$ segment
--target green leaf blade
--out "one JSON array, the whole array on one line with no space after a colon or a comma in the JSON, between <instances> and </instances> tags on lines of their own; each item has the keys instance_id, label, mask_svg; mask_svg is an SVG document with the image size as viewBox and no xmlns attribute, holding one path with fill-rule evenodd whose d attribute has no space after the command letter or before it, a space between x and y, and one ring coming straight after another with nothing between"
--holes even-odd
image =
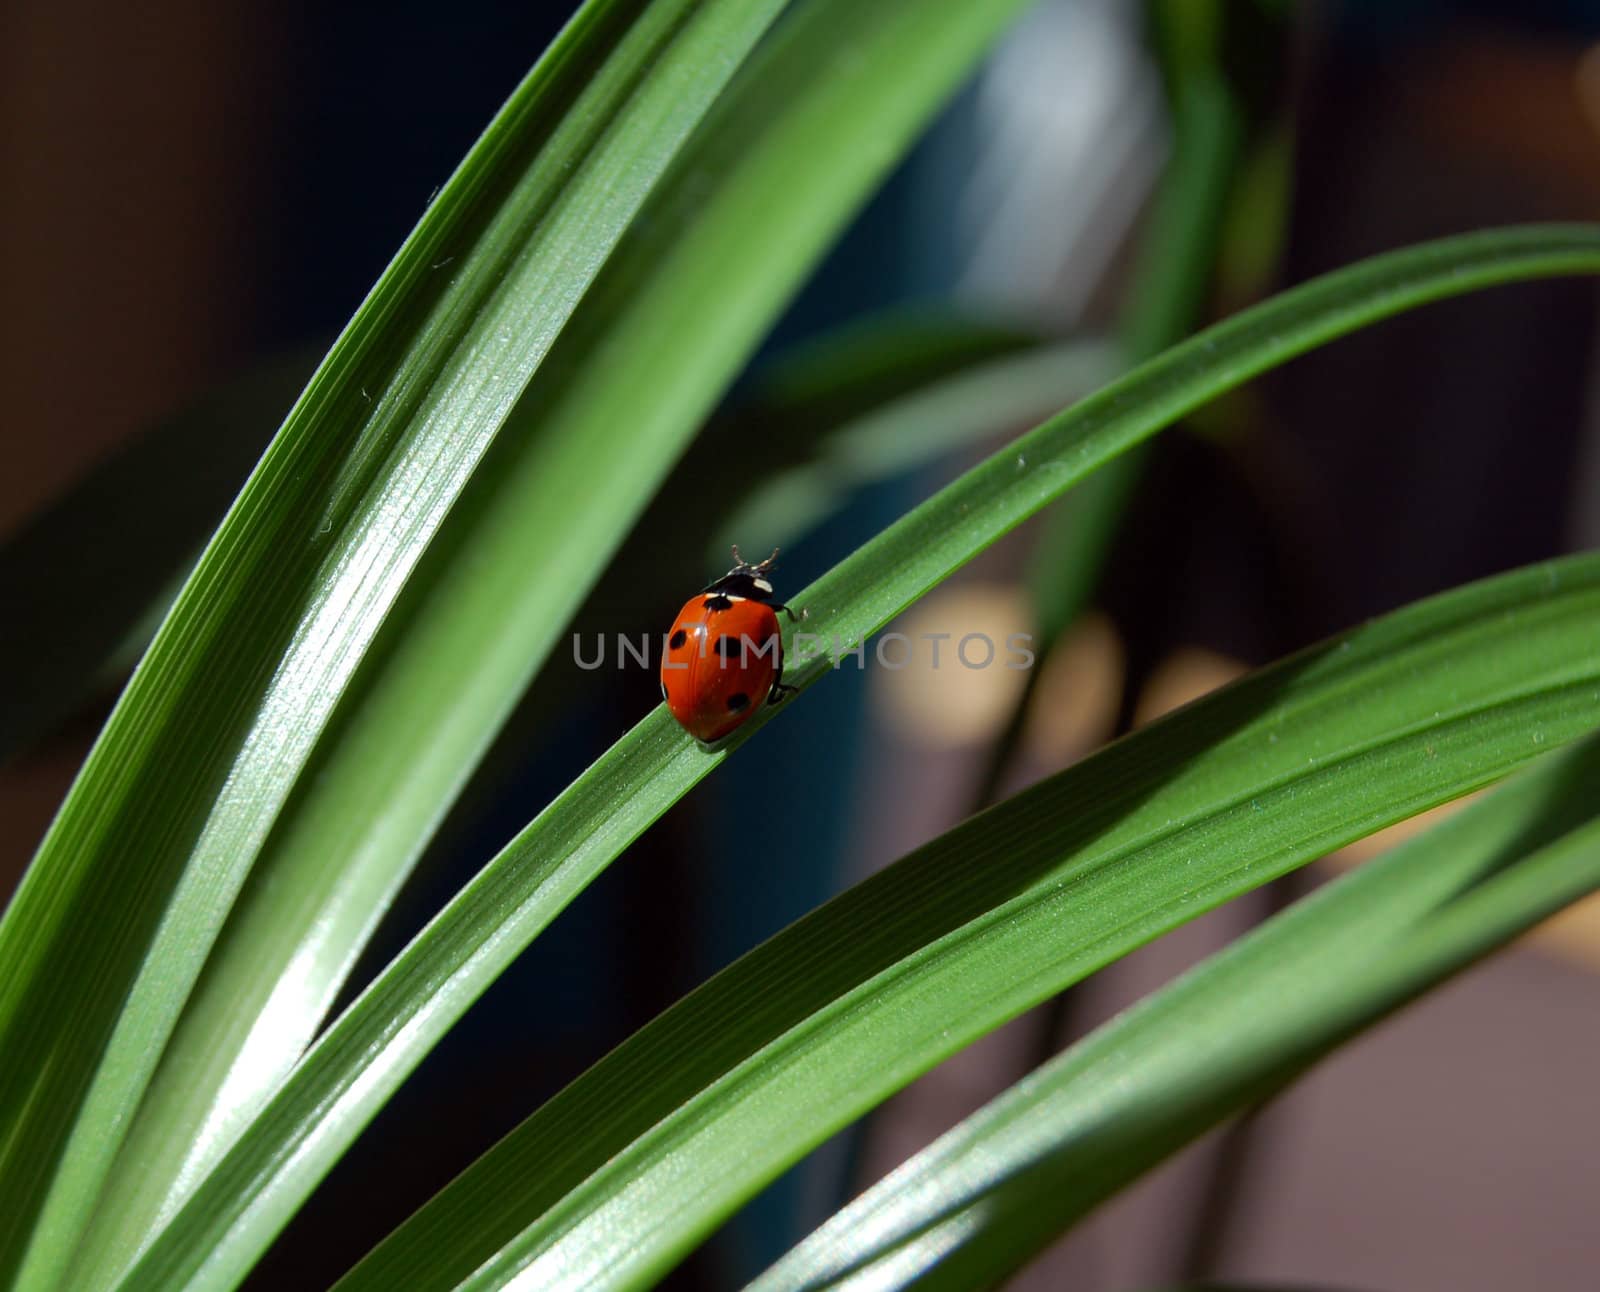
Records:
<instances>
[{"instance_id":1,"label":"green leaf blade","mask_svg":"<svg viewBox=\"0 0 1600 1292\"><path fill-rule=\"evenodd\" d=\"M343 820L356 834L343 836L360 849L381 845L376 830L411 815L410 837L423 836L445 800L410 792L417 777L457 785L530 672L530 643L547 652L578 598L537 607L523 592L530 516L550 539L539 549L547 576L558 586L574 587L572 573L606 558L617 536L612 511L570 482L595 476L597 461L641 505L654 481L639 463L665 468L671 453L653 446L681 444L730 380L818 255L1022 1L928 16L915 5L897 3L815 6L781 34L744 91L695 142L692 163L679 166L640 222L647 227L609 262L522 402L537 405L544 440L537 450L507 461L496 445L490 484L468 490L452 516L467 515L472 542L457 532L431 568L428 596L368 700L350 721L342 787L334 775L319 777L329 822L310 832L326 843ZM226 1015L234 1000L226 980L245 982L251 961L239 955L237 973L216 978L213 1015ZM461 661L461 688L441 700L437 677L443 661ZM406 726L413 764L395 758L392 737ZM200 1012L190 1030L202 1051L213 1035ZM146 1143L171 1142L164 1119L152 1119ZM877 74L892 56L898 76Z\"/></svg>"},{"instance_id":2,"label":"green leaf blade","mask_svg":"<svg viewBox=\"0 0 1600 1292\"><path fill-rule=\"evenodd\" d=\"M1104 342L1082 340L1042 346L973 364L965 370L942 376L845 421L822 438L813 461L787 468L760 482L723 523L715 551L724 552L743 535L758 532L775 545L788 545L840 507L850 492L871 483L911 471L957 449L1005 430L1027 426L1070 404L1102 383L1121 367L1111 346Z\"/></svg>"},{"instance_id":3,"label":"green leaf blade","mask_svg":"<svg viewBox=\"0 0 1600 1292\"><path fill-rule=\"evenodd\" d=\"M752 1292L851 1286L958 1288L989 1284L1013 1272L1086 1213L1197 1135L1277 1091L1342 1042L1600 884L1600 813L1591 790L1600 768L1600 739L1591 738L1538 764L1495 793L1352 875L1336 881L1239 940L1032 1074L954 1128L850 1204L752 1284Z\"/></svg>"},{"instance_id":4,"label":"green leaf blade","mask_svg":"<svg viewBox=\"0 0 1600 1292\"><path fill-rule=\"evenodd\" d=\"M701 753L657 710L607 754L467 888L329 1032L130 1277L129 1287L163 1287L199 1253L223 1250L239 1269L365 1123L388 1092L553 913L539 879L559 872L575 892L671 803L769 719L756 717L722 751ZM1202 335L1029 434L945 490L796 598L813 615L809 625L849 640L864 636L1104 459L1146 437L1172 418L1306 347L1416 303L1518 277L1600 270L1600 235L1588 228L1557 226L1506 230L1436 243L1339 272ZM1339 806L1305 827L1295 847L1325 848L1493 779L1538 750L1521 742L1522 723L1538 721L1551 744L1584 731L1592 701L1592 606L1584 605L1581 624L1538 622L1535 610L1500 646L1518 651L1537 638L1548 655L1526 660L1537 685L1527 695L1506 690L1518 672L1482 663L1441 700L1442 722L1414 695L1410 734L1392 731L1370 750L1346 729L1341 776L1380 769L1396 774L1383 803L1358 820ZM692 1219L633 1252L628 1270L656 1269L734 1203L751 1181L804 1147L775 1134L728 1171L726 1190L699 1197ZM510 1244L522 1220L555 1200L518 1193L527 1170L476 1200L456 1229ZM1523 574L1524 593L1584 599L1593 571L1580 563ZM597 792L611 799L604 843L554 855L545 849L565 837L567 814L588 821ZM1106 943L1027 985L1005 1008L1021 1009L1029 992L1093 966ZM790 680L807 686L828 670L827 659L792 651ZM1230 809L1246 815L1261 848L1287 846L1245 802ZM1179 906L1193 913L1230 891L1226 885L1196 888ZM894 1079L903 1081L937 1058L913 1046ZM1575 660L1571 679L1538 672L1553 658ZM855 1105L837 1098L817 1114L821 1126ZM619 1151L625 1145L597 1134L595 1152ZM826 981L827 958L802 960ZM845 959L862 934L827 952ZM1459 708L1470 686L1478 686L1476 707ZM771 1002L744 1002L754 1021ZM1276 748L1264 731L1252 756ZM1314 747L1297 749L1312 764L1325 754ZM1401 630L1387 621L1365 641ZM1105 804L1096 798L1081 808L1089 818ZM683 1103L701 1086L693 1084L672 1096ZM626 1083L606 1096L615 1106L628 1090ZM1480 754L1485 739L1499 751L1492 759ZM540 1162L539 1179L559 1179Z\"/></svg>"},{"instance_id":5,"label":"green leaf blade","mask_svg":"<svg viewBox=\"0 0 1600 1292\"><path fill-rule=\"evenodd\" d=\"M1562 611L1543 598L1550 571L1537 568L1424 603L1255 675L969 822L791 927L658 1019L534 1115L379 1248L345 1282L350 1290L386 1286L403 1271L415 1287L500 1286L514 1276L534 1285L646 1286L691 1244L802 1153L965 1043L1159 933L1372 829L1480 785L1549 747L1527 738L1531 727L1555 742L1600 722L1600 660L1589 630L1600 607L1600 562L1588 557L1562 566ZM1429 685L1439 651L1467 664L1451 683ZM1504 656L1509 640L1529 648L1514 662ZM1386 702L1351 707L1358 695L1382 695ZM1410 711L1386 713L1402 697Z\"/></svg>"},{"instance_id":6,"label":"green leaf blade","mask_svg":"<svg viewBox=\"0 0 1600 1292\"><path fill-rule=\"evenodd\" d=\"M70 1257L128 1118L243 881L401 590L491 442L629 222L728 75L782 6L783 0L659 0L651 5L600 0L571 23L446 186L313 379L219 532L117 708L0 927L0 1049L39 1060L9 1064L0 1079L0 1109L8 1120L37 1100L41 1072L54 1072L52 1097L22 1128L0 1163L0 1268L13 1267L31 1241L27 1278L48 1283ZM595 556L550 575L558 599L600 566ZM353 952L341 946L321 988L329 995ZM278 1059L279 1071L300 1047L288 1037ZM300 1021L300 1045L317 1019Z\"/></svg>"}]
</instances>

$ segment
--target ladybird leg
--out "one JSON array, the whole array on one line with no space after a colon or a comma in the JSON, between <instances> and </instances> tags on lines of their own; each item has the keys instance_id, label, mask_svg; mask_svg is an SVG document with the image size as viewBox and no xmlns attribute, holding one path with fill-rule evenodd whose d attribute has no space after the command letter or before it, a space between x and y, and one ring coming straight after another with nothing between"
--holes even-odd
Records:
<instances>
[{"instance_id":1,"label":"ladybird leg","mask_svg":"<svg viewBox=\"0 0 1600 1292\"><path fill-rule=\"evenodd\" d=\"M779 603L773 605L774 611L780 611L787 615L792 622L809 618L808 610L802 609L797 615L789 605Z\"/></svg>"},{"instance_id":2,"label":"ladybird leg","mask_svg":"<svg viewBox=\"0 0 1600 1292\"><path fill-rule=\"evenodd\" d=\"M780 638L777 652L776 669L773 680L766 702L768 706L774 706L780 703L791 694L795 693L798 688L786 685L782 681L784 663L782 643Z\"/></svg>"}]
</instances>

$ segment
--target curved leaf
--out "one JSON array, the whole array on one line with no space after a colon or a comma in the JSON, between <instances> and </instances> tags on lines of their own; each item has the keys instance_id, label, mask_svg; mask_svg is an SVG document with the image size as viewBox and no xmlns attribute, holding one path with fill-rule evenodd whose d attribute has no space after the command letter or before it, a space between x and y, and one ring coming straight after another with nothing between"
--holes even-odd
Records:
<instances>
[{"instance_id":1,"label":"curved leaf","mask_svg":"<svg viewBox=\"0 0 1600 1292\"><path fill-rule=\"evenodd\" d=\"M718 752L701 751L659 709L621 740L502 852L331 1027L134 1271L128 1285L161 1288L204 1267L209 1282L222 1283L246 1266L424 1053L543 926L648 824L771 717L758 715ZM1514 278L1600 269L1600 235L1590 228L1557 226L1506 230L1452 239L1382 257L1318 280L1202 334L1038 428L940 492L795 599L812 614L807 628L848 641L863 638L961 564L1098 465L1216 394L1326 339L1420 302ZM1487 781L1529 755L1506 725L1538 718L1552 743L1584 729L1583 680L1592 664L1593 636L1560 616L1589 614L1591 566L1550 567L1569 583L1554 589L1548 635L1528 631L1496 645L1502 652L1540 643L1522 674L1513 666L1461 673L1461 685L1444 696L1421 688L1410 697L1430 706L1411 718L1423 731L1437 709L1439 748L1453 752L1450 765L1397 761L1383 804L1362 817L1315 824L1321 848ZM659 1267L734 1203L751 1181L805 1148L805 1143L776 1134L764 1150L734 1165L723 1189L692 1198L694 1216L632 1247L634 1264L606 1265L618 1276ZM483 1206L482 1223L457 1217L460 1228L496 1249L562 1188L618 1148L615 1136L643 1129L620 1116L560 1171L543 1170L534 1195L517 1185ZM1484 598L1502 614L1542 589L1545 573L1473 590L1421 611L1429 632L1443 632L1435 616L1461 613ZM789 680L806 687L830 669L826 657L809 658L794 642ZM669 1101L721 1074L697 1069L677 1083L646 1083ZM888 1077L883 1093L941 1055L919 1051ZM836 1099L814 1125L833 1125L865 1105ZM1495 709L1508 684L1534 688L1509 709ZM1468 728L1476 721L1493 745L1481 758L1474 753ZM1346 748L1350 757L1394 727L1379 725ZM1395 628L1350 637L1381 651ZM700 1051L706 1063L742 1063L713 1045ZM637 1116L658 1118L678 1105L645 1103ZM643 1033L645 1050L680 1024ZM742 1044L767 1044L759 1032L728 1034ZM806 1016L805 999L788 1001L795 1023ZM1041 992L1060 976L1029 980ZM1314 746L1296 756L1318 760L1324 751ZM1218 901L1231 890L1225 886L1202 895ZM1197 891L1187 913L1204 905Z\"/></svg>"},{"instance_id":2,"label":"curved leaf","mask_svg":"<svg viewBox=\"0 0 1600 1292\"><path fill-rule=\"evenodd\" d=\"M989 1285L1017 1269L1089 1210L1194 1138L1280 1089L1338 1044L1600 884L1600 806L1593 789L1600 772L1600 739L1589 738L1357 872L1319 890L1114 1020L958 1125L846 1207L752 1285L752 1292L782 1292L847 1286L957 1288Z\"/></svg>"},{"instance_id":3,"label":"curved leaf","mask_svg":"<svg viewBox=\"0 0 1600 1292\"><path fill-rule=\"evenodd\" d=\"M497 1288L515 1276L536 1287L642 1287L791 1162L914 1077L998 1025L1158 934L1370 831L1489 781L1558 743L1600 725L1600 557L1580 557L1474 585L1400 611L1252 675L959 826L774 937L639 1032L511 1133L374 1251L340 1287L466 1287ZM969 1220L957 1217L929 1242L954 1246Z\"/></svg>"},{"instance_id":4,"label":"curved leaf","mask_svg":"<svg viewBox=\"0 0 1600 1292\"><path fill-rule=\"evenodd\" d=\"M445 186L315 375L204 555L103 732L0 925L0 1123L15 1128L0 1147L0 1275L14 1270L26 1244L28 1285L48 1286L71 1255L140 1094L246 875L409 576L641 203L782 0L596 0L572 20ZM549 430L525 443L554 499L588 498L592 512L578 533L610 530L609 501L647 493L677 445L668 441L651 454L631 427L610 432L630 448L617 470L600 475L559 459ZM525 599L558 606L574 597L603 560L600 552L546 568Z\"/></svg>"},{"instance_id":5,"label":"curved leaf","mask_svg":"<svg viewBox=\"0 0 1600 1292\"><path fill-rule=\"evenodd\" d=\"M413 857L536 664L550 650L588 579L621 539L618 519L636 509L849 215L897 160L1024 0L932 11L909 0L824 0L783 28L716 108L597 280L522 397L516 414L536 418L538 439L523 450L497 442L453 508L414 585L395 603L374 646L381 664L357 679L334 721L335 749L317 754L268 845L267 875L247 890L192 1004L156 1090L116 1183L127 1208L114 1243L126 1252L141 1240L152 1194L141 1178L147 1163L180 1154L182 1190L226 1144L237 1121L283 1072L290 1043L305 1037L397 876L393 863ZM707 32L721 6L689 5L687 27ZM701 49L684 67L728 64L729 49ZM220 1110L189 1097L187 1083L222 1092ZM529 554L537 552L544 600L529 595ZM664 57L649 63L650 76L676 66ZM661 104L641 98L636 109L660 114ZM329 855L352 859L330 874Z\"/></svg>"},{"instance_id":6,"label":"curved leaf","mask_svg":"<svg viewBox=\"0 0 1600 1292\"><path fill-rule=\"evenodd\" d=\"M1030 351L993 358L904 393L841 424L821 439L813 460L770 475L744 497L721 526L712 550L721 553L753 532L762 535L763 544L786 545L812 528L865 485L913 470L963 446L1033 422L1067 405L1104 383L1119 367L1109 343L1082 340L1035 346Z\"/></svg>"}]
</instances>

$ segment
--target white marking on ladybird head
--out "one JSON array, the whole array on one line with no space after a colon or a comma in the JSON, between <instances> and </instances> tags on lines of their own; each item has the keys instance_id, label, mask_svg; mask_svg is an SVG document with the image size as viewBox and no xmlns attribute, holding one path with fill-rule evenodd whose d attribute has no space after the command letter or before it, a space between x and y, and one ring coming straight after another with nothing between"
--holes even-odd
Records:
<instances>
[{"instance_id":1,"label":"white marking on ladybird head","mask_svg":"<svg viewBox=\"0 0 1600 1292\"><path fill-rule=\"evenodd\" d=\"M774 591L771 583L764 579L760 578L755 578L752 582L753 587L763 593L770 594Z\"/></svg>"}]
</instances>

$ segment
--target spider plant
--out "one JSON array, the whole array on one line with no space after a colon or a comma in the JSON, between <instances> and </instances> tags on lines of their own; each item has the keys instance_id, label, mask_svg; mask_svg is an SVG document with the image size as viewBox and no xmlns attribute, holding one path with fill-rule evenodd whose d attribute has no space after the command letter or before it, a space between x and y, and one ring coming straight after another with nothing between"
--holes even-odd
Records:
<instances>
[{"instance_id":1,"label":"spider plant","mask_svg":"<svg viewBox=\"0 0 1600 1292\"><path fill-rule=\"evenodd\" d=\"M175 597L0 923L0 1265L18 1288L233 1288L421 1060L543 929L665 811L729 758L759 757L768 709L712 751L651 710L529 821L334 1018L328 1014L387 906L493 738L680 455L833 238L1024 4L930 5L920 0L589 0L545 53L442 190L314 375ZM829 902L681 1000L540 1109L353 1268L341 1287L645 1287L786 1167L963 1045L1164 931L1354 839L1522 771L1462 816L1292 911L1051 1064L844 1212L765 1276L765 1286L988 1282L1192 1136L1267 1095L1361 1027L1600 883L1592 778L1600 700L1600 560L1570 556L1421 601L1273 665L1006 800ZM1433 300L1534 277L1600 272L1600 229L1546 225L1487 231L1388 254L1302 285L1190 337L1181 311L1127 348L1137 366L1006 444L791 597L817 636L859 643L1021 523L1206 403L1317 345ZM833 673L827 656L791 652L795 707Z\"/></svg>"}]
</instances>

